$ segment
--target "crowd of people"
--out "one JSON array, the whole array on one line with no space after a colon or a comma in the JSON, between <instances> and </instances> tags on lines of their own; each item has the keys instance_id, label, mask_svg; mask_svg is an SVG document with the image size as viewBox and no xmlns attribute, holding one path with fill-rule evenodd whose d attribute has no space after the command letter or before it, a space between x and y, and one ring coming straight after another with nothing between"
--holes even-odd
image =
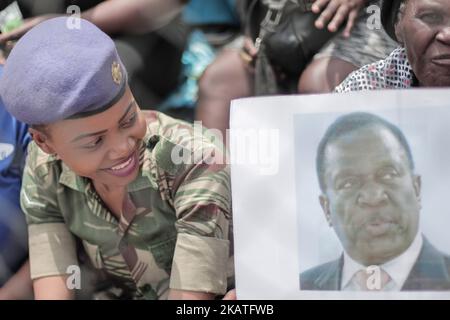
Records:
<instances>
[{"instance_id":1,"label":"crowd of people","mask_svg":"<svg viewBox=\"0 0 450 320\"><path fill-rule=\"evenodd\" d=\"M265 94L344 94L349 91L450 86L450 3L446 0L91 0L32 1L18 0L24 19L17 28L0 35L4 58L0 73L0 299L235 299L233 268L233 251L230 166L213 160L226 152L231 100ZM307 33L320 30L323 43L313 51L302 68L293 72L277 64L267 39L282 41L283 24L313 16ZM224 138L196 145L197 133L191 124L196 119L207 128L219 130ZM73 290L67 286L70 266L79 266L82 274L82 290ZM193 155L193 161L173 162L174 151ZM307 48L313 39L303 39L302 48ZM14 1L0 1L1 10ZM68 24L69 19L78 19L76 24Z\"/></svg>"}]
</instances>

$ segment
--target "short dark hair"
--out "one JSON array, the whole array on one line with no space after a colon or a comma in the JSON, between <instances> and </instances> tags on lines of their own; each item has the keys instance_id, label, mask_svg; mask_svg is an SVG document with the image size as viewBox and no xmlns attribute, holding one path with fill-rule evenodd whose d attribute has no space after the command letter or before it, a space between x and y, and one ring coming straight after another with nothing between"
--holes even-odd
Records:
<instances>
[{"instance_id":1,"label":"short dark hair","mask_svg":"<svg viewBox=\"0 0 450 320\"><path fill-rule=\"evenodd\" d=\"M377 126L381 127L386 129L394 135L406 152L411 171L414 171L414 163L410 147L405 137L398 127L376 115L363 112L357 112L339 117L334 123L330 125L321 140L318 147L316 157L316 169L320 187L323 193L326 189L326 186L324 177L325 165L325 152L328 145L334 142L343 136L360 129Z\"/></svg>"}]
</instances>

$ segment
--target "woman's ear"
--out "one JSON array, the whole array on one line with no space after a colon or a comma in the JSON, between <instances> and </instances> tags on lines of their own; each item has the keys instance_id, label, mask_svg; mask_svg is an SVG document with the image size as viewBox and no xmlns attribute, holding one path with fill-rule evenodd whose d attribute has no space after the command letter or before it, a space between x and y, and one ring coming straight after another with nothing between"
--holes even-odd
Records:
<instances>
[{"instance_id":1,"label":"woman's ear","mask_svg":"<svg viewBox=\"0 0 450 320\"><path fill-rule=\"evenodd\" d=\"M41 150L48 154L54 155L56 153L50 144L48 133L46 133L40 130L32 128L29 128L29 132L35 143L39 146Z\"/></svg>"}]
</instances>

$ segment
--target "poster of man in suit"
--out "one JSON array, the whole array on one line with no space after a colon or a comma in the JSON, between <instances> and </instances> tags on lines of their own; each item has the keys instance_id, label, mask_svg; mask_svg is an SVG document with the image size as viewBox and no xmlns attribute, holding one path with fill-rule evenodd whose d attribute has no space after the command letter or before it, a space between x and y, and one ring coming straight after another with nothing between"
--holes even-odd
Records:
<instances>
[{"instance_id":1,"label":"poster of man in suit","mask_svg":"<svg viewBox=\"0 0 450 320\"><path fill-rule=\"evenodd\" d=\"M450 299L450 217L447 198L450 193L450 107L450 90L432 90L381 91L316 95L280 96L233 100L231 115L230 148L231 159L240 160L231 164L236 291L240 299ZM271 162L263 161L267 154L271 155ZM253 148L240 148L244 142Z\"/></svg>"},{"instance_id":2,"label":"poster of man in suit","mask_svg":"<svg viewBox=\"0 0 450 320\"><path fill-rule=\"evenodd\" d=\"M415 170L414 159L407 139L398 127L380 117L370 113L356 112L341 116L328 127L317 148L316 161L316 170L321 192L319 201L328 224L335 232L343 247L343 252L339 258L308 269L300 274L300 290L388 291L450 290L450 257L436 249L419 229L421 206L421 175Z\"/></svg>"}]
</instances>

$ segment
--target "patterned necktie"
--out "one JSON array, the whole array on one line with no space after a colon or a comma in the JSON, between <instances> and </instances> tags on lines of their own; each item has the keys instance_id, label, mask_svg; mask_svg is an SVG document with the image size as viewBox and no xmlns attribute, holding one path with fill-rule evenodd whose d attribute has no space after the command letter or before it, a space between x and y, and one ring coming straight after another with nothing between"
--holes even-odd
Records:
<instances>
[{"instance_id":1,"label":"patterned necktie","mask_svg":"<svg viewBox=\"0 0 450 320\"><path fill-rule=\"evenodd\" d=\"M382 291L391 280L391 278L388 273L381 268L376 266L368 267L369 268L359 270L354 276L357 283L360 289L364 291Z\"/></svg>"}]
</instances>

